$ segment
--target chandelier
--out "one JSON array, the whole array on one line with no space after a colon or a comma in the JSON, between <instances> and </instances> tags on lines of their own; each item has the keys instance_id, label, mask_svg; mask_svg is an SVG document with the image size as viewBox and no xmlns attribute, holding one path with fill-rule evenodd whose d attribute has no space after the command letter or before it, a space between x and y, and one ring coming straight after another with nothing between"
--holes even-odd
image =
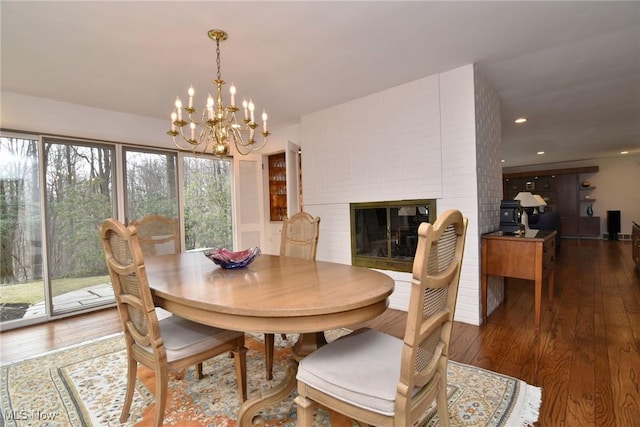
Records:
<instances>
[{"instance_id":1,"label":"chandelier","mask_svg":"<svg viewBox=\"0 0 640 427\"><path fill-rule=\"evenodd\" d=\"M227 32L213 28L207 35L216 42L216 55L217 77L214 81L216 88L216 98L209 94L206 105L203 109L198 122L198 111L193 107L193 100L195 92L192 85L188 90L188 104L185 108L178 96L175 102L175 109L171 114L171 130L166 133L172 137L174 143L178 148L203 153L210 153L221 157L228 155L230 151L229 140L233 140L236 150L243 155L260 150L265 146L269 133L267 127L267 115L264 110L262 114L263 130L257 130L263 136L260 142L256 141L255 136L258 125L255 121L254 115L255 105L251 99L242 101L243 119L239 121L236 114L240 109L235 104L236 87L232 84L229 89L230 97L230 106L224 106L222 99L222 86L226 83L221 79L220 62L220 42L227 39Z\"/></svg>"}]
</instances>

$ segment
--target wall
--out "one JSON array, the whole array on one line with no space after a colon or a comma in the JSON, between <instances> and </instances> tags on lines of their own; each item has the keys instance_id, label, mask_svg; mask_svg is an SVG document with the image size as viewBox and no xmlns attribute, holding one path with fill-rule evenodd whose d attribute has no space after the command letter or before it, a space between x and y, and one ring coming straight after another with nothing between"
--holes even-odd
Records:
<instances>
[{"instance_id":1,"label":"wall","mask_svg":"<svg viewBox=\"0 0 640 427\"><path fill-rule=\"evenodd\" d=\"M123 143L172 149L176 149L175 145L166 133L170 128L169 120L161 120L102 109L61 102L4 91L0 95L0 127L7 130L27 131L29 132ZM271 140L265 149L269 150L272 144ZM168 108L172 107L169 101Z\"/></svg>"},{"instance_id":2,"label":"wall","mask_svg":"<svg viewBox=\"0 0 640 427\"><path fill-rule=\"evenodd\" d=\"M597 200L593 204L594 216L601 217L601 234L607 233L607 210L620 210L621 216L621 234L631 234L631 224L632 220L640 221L640 156L622 155L615 157L603 158L580 161L518 167L504 168L505 173L558 169L591 166L599 166L599 172L588 177L591 185L596 187L591 196ZM581 215L586 214L581 211Z\"/></svg>"},{"instance_id":3,"label":"wall","mask_svg":"<svg viewBox=\"0 0 640 427\"><path fill-rule=\"evenodd\" d=\"M503 191L502 185L501 154L501 132L500 99L497 93L476 70L474 75L475 83L475 106L476 140L478 203L478 222L480 235L497 230L500 222L500 207ZM489 314L504 300L504 279L496 276L489 276L488 281L487 314ZM480 264L481 260L479 255L477 262L478 266L478 274L480 274ZM481 303L478 295L472 295L478 297L478 308Z\"/></svg>"},{"instance_id":4,"label":"wall","mask_svg":"<svg viewBox=\"0 0 640 427\"><path fill-rule=\"evenodd\" d=\"M301 123L303 186L305 209L313 215L322 217L321 236L318 247L318 259L350 264L349 202L356 202L429 198L437 198L437 212L452 208L460 209L469 219L465 256L462 272L456 320L479 324L479 226L476 142L476 117L474 67L469 65L454 70L421 79L303 117ZM411 274L385 271L396 280L396 288L391 298L391 307L407 309ZM487 187L500 186L500 173L497 165L497 172L484 172L483 192L493 194ZM500 117L496 94L484 106L495 110L487 116ZM496 130L483 133L485 139L496 138ZM495 219L485 214L485 228ZM493 143L499 148L499 139Z\"/></svg>"},{"instance_id":5,"label":"wall","mask_svg":"<svg viewBox=\"0 0 640 427\"><path fill-rule=\"evenodd\" d=\"M171 140L165 132L169 129L169 120L165 121L84 106L60 102L3 91L0 95L1 105L1 128L64 136L169 148L175 147Z\"/></svg>"}]
</instances>

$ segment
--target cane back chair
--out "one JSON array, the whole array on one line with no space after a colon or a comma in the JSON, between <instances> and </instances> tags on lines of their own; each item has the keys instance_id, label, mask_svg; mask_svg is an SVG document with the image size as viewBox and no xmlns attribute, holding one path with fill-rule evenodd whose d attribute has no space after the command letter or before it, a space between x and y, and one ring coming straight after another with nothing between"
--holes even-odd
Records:
<instances>
[{"instance_id":1,"label":"cane back chair","mask_svg":"<svg viewBox=\"0 0 640 427\"><path fill-rule=\"evenodd\" d=\"M447 382L448 351L460 277L467 223L467 219L457 210L448 210L438 217L435 224L423 223L419 226L417 251L414 259L409 307L404 340L367 328L361 329L322 347L301 361L297 372L298 390L297 404L298 426L312 426L314 402L354 419L362 425L389 426L413 426L435 400L440 425L448 427Z\"/></svg>"},{"instance_id":2,"label":"cane back chair","mask_svg":"<svg viewBox=\"0 0 640 427\"><path fill-rule=\"evenodd\" d=\"M126 227L115 219L108 219L103 222L100 231L105 257L114 291L118 310L123 328L127 351L127 388L120 420L123 424L128 419L136 382L138 362L155 372L156 384L156 405L154 417L154 426L162 426L167 397L168 379L168 372L180 371L197 364L197 377L202 379L202 362L220 354L232 352L234 356L239 396L242 401L246 400L246 348L244 344L244 333L220 329L192 322L175 315L158 321L146 273L143 254L140 247L135 226Z\"/></svg>"},{"instance_id":3,"label":"cane back chair","mask_svg":"<svg viewBox=\"0 0 640 427\"><path fill-rule=\"evenodd\" d=\"M145 256L154 255L161 255L179 253L181 246L179 228L179 223L177 219L155 214L146 216L138 220L131 220L129 224L136 227L139 243L143 253Z\"/></svg>"},{"instance_id":4,"label":"cane back chair","mask_svg":"<svg viewBox=\"0 0 640 427\"><path fill-rule=\"evenodd\" d=\"M316 260L317 245L319 233L319 229L320 217L313 218L311 215L305 212L299 212L288 218L284 218L281 236L280 252L280 256L286 256L312 260ZM272 379L273 360L274 348L274 334L265 334L265 355L266 375L267 379ZM287 338L284 334L282 338Z\"/></svg>"}]
</instances>

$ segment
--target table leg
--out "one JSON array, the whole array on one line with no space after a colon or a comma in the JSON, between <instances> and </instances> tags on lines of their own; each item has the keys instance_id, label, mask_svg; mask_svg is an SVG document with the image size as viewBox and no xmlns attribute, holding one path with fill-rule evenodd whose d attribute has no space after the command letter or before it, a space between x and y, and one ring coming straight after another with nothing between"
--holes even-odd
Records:
<instances>
[{"instance_id":1,"label":"table leg","mask_svg":"<svg viewBox=\"0 0 640 427\"><path fill-rule=\"evenodd\" d=\"M540 327L541 308L541 304L542 284L543 280L544 279L540 278L535 281L535 333L537 337L539 335Z\"/></svg>"},{"instance_id":2,"label":"table leg","mask_svg":"<svg viewBox=\"0 0 640 427\"><path fill-rule=\"evenodd\" d=\"M237 424L242 427L261 426L265 426L265 420L260 416L255 416L260 410L269 406L278 401L282 400L290 394L295 388L297 384L296 376L297 374L298 362L292 359L290 359L286 367L284 381L268 391L246 401L242 405L239 412Z\"/></svg>"},{"instance_id":3,"label":"table leg","mask_svg":"<svg viewBox=\"0 0 640 427\"><path fill-rule=\"evenodd\" d=\"M314 333L305 333L300 335L293 348L294 355L298 358L303 358L327 343L325 337L324 332L318 332Z\"/></svg>"},{"instance_id":4,"label":"table leg","mask_svg":"<svg viewBox=\"0 0 640 427\"><path fill-rule=\"evenodd\" d=\"M486 274L482 274L481 277L481 296L482 312L482 316L483 324L486 324L487 320L487 285L488 279Z\"/></svg>"}]
</instances>

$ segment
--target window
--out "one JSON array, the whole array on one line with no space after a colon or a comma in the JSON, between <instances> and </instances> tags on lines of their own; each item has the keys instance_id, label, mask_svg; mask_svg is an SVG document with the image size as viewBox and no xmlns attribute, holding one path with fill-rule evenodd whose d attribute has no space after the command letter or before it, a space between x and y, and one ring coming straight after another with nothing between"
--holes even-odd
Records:
<instances>
[{"instance_id":1,"label":"window","mask_svg":"<svg viewBox=\"0 0 640 427\"><path fill-rule=\"evenodd\" d=\"M152 150L129 147L118 144L2 132L0 142L0 329L4 330L48 320L75 311L87 311L115 303L97 229L105 218L117 217L126 222L152 213L182 219L186 250L213 247L233 247L231 179L232 160L206 156L194 156L169 150ZM115 168L121 150L123 167Z\"/></svg>"},{"instance_id":2,"label":"window","mask_svg":"<svg viewBox=\"0 0 640 427\"><path fill-rule=\"evenodd\" d=\"M227 159L189 156L184 155L183 159L184 181L184 206L185 242L187 250L218 247L233 248L233 238L231 200L231 161Z\"/></svg>"},{"instance_id":3,"label":"window","mask_svg":"<svg viewBox=\"0 0 640 427\"><path fill-rule=\"evenodd\" d=\"M178 198L177 165L177 154L170 152L162 152L140 151L126 148L124 151L126 191L126 201L125 216L128 222L133 219L138 220L147 215L161 215L171 218L178 218L179 206Z\"/></svg>"},{"instance_id":4,"label":"window","mask_svg":"<svg viewBox=\"0 0 640 427\"><path fill-rule=\"evenodd\" d=\"M0 138L0 318L1 324L23 318L32 305L44 301L43 253L42 248L43 243L41 221L40 175L38 151L39 139L32 136L4 135ZM38 317L33 311L30 315ZM39 315L44 316L44 311Z\"/></svg>"},{"instance_id":5,"label":"window","mask_svg":"<svg viewBox=\"0 0 640 427\"><path fill-rule=\"evenodd\" d=\"M114 216L115 202L113 181L114 177L114 147L56 139L44 139L45 165L45 209L48 264L48 272L50 280L54 314L68 312L113 302L113 295L102 294L104 289L109 290L109 281L101 242L98 236L98 229L104 219ZM73 291L77 297L55 298ZM101 291L87 292L94 287Z\"/></svg>"}]
</instances>

